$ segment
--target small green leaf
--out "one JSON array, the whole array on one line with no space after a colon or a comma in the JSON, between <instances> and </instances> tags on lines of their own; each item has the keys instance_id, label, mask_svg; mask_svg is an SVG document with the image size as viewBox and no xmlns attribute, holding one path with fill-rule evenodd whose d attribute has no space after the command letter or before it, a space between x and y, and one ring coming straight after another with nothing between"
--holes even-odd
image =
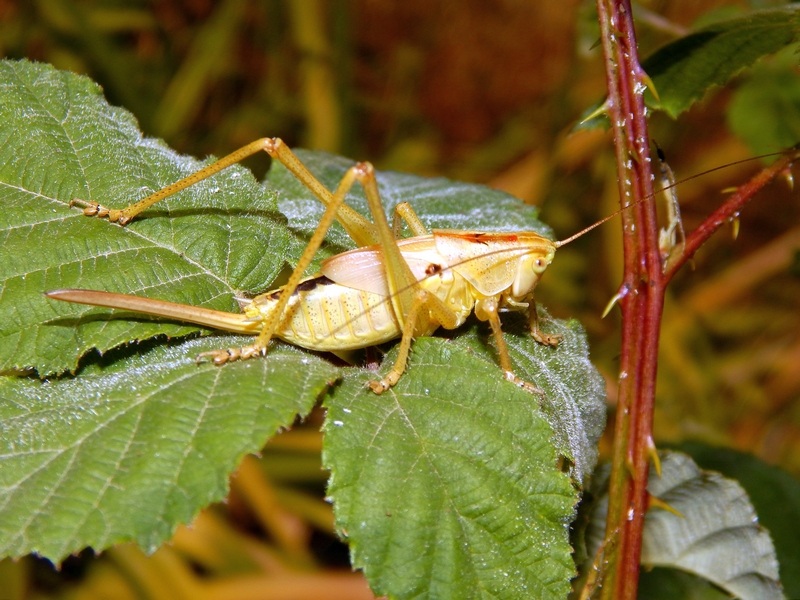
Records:
<instances>
[{"instance_id":1,"label":"small green leaf","mask_svg":"<svg viewBox=\"0 0 800 600\"><path fill-rule=\"evenodd\" d=\"M755 12L745 16L715 22L690 33L662 47L643 61L642 67L651 80L658 96L648 89L644 98L649 108L663 110L674 119L706 95L713 87L723 85L735 75L761 58L781 51L797 42L800 29L800 8L792 6ZM600 101L584 111L581 121L575 126L577 130L609 127L609 123ZM769 146L766 152L796 144L796 139L786 144Z\"/></svg>"},{"instance_id":2,"label":"small green leaf","mask_svg":"<svg viewBox=\"0 0 800 600\"><path fill-rule=\"evenodd\" d=\"M541 314L544 330L565 336L558 348L546 348L535 342L512 320L506 336L516 372L539 387L545 396L531 395L498 377L495 356L480 326L463 328L451 339L424 338L416 340L407 377L379 398L363 390L364 375L346 381L326 403L325 463L332 471L329 493L334 501L338 527L351 543L355 565L362 567L376 592L404 598L423 594L505 598L561 598L567 593L572 570L566 524L571 520L578 495L552 461L558 455L574 457L573 474L577 479L596 459L596 442L605 421L604 407L590 399L601 397L604 383L587 359L585 336L576 324L553 321ZM383 371L394 358L393 352L385 357Z\"/></svg>"},{"instance_id":3,"label":"small green leaf","mask_svg":"<svg viewBox=\"0 0 800 600\"><path fill-rule=\"evenodd\" d=\"M760 58L779 51L797 41L800 30L800 8L795 6L752 13L746 16L715 23L691 33L663 47L644 61L643 67L652 80L660 99L650 98L647 103L652 107L664 109L673 119L703 97L711 87L722 85L737 73Z\"/></svg>"}]
</instances>

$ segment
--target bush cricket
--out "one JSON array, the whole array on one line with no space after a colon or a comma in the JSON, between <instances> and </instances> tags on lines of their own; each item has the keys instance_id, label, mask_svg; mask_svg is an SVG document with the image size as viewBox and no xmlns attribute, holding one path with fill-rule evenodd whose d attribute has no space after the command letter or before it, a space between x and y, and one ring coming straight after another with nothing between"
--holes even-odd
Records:
<instances>
[{"instance_id":1,"label":"bush cricket","mask_svg":"<svg viewBox=\"0 0 800 600\"><path fill-rule=\"evenodd\" d=\"M542 345L556 346L561 337L540 331L532 293L559 248L616 215L609 216L565 240L554 242L534 232L496 233L447 230L428 231L407 202L396 206L393 227L384 213L373 168L370 163L357 163L346 172L333 193L325 187L279 138L263 138L121 210L108 209L96 202L75 200L70 204L81 206L87 216L106 218L123 226L152 205L262 150L282 164L327 207L286 285L240 302L243 313L231 313L126 294L80 289L63 289L46 292L47 297L59 300L139 312L257 337L250 345L203 353L198 359L210 359L215 365L265 354L272 337L312 350L336 352L365 348L401 338L397 360L385 376L368 384L377 395L395 385L405 371L413 337L429 336L440 327L457 329L473 311L479 320L489 322L496 345L500 367L506 379L535 393L538 388L514 375L499 316L500 311L527 311L530 334ZM303 277L334 219L340 223L358 247L324 260L319 275ZM357 181L364 189L372 222L347 205L343 199ZM398 240L401 220L405 221L414 236Z\"/></svg>"}]
</instances>

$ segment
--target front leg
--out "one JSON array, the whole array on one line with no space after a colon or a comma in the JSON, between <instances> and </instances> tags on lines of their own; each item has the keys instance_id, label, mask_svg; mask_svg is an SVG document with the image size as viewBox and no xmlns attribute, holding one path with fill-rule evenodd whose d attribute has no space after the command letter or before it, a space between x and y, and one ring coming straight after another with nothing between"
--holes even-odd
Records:
<instances>
[{"instance_id":1,"label":"front leg","mask_svg":"<svg viewBox=\"0 0 800 600\"><path fill-rule=\"evenodd\" d=\"M498 312L498 302L496 297L492 297L483 299L477 302L475 308L475 313L479 320L488 321L491 327L497 349L500 367L506 380L527 391L544 397L544 392L535 385L524 380L514 373L512 364L507 344L503 335L501 323Z\"/></svg>"},{"instance_id":2,"label":"front leg","mask_svg":"<svg viewBox=\"0 0 800 600\"><path fill-rule=\"evenodd\" d=\"M529 330L532 337L540 344L553 347L557 346L562 341L563 336L559 334L549 334L542 331L539 327L538 317L535 301L531 298L529 305L529 311L528 315L529 321Z\"/></svg>"}]
</instances>

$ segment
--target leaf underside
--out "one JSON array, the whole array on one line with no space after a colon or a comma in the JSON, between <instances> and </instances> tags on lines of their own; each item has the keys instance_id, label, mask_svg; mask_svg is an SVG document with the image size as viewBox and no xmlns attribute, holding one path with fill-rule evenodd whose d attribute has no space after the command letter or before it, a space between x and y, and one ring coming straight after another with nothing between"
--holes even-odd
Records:
<instances>
[{"instance_id":1,"label":"leaf underside","mask_svg":"<svg viewBox=\"0 0 800 600\"><path fill-rule=\"evenodd\" d=\"M596 442L605 422L603 380L589 362L585 337L577 323L543 319L543 327L566 338L558 348L545 348L529 339L522 318L504 320L516 373L543 389L542 398L503 381L486 325L473 323L447 336L416 340L408 371L396 388L379 398L363 386L375 373L360 367L337 368L323 356L275 343L265 360L253 360L218 368L194 362L198 352L248 343L247 338L215 335L199 327L48 300L43 291L72 286L135 294L237 312L234 295L269 290L296 261L322 208L280 165L273 166L263 186L245 170L234 167L155 206L125 228L84 216L68 202L76 196L119 208L197 169L202 163L176 154L158 141L142 137L132 116L105 103L97 86L86 79L29 62L1 62L0 67L0 370L31 375L0 378L0 550L15 557L33 550L56 561L88 545L98 549L129 539L152 551L207 504L225 496L228 476L245 453L258 451L270 435L306 413L322 397L327 408L325 454L339 529L351 541L355 565L363 567L374 588L398 597L438 585L470 595L518 597L522 590L537 590L539 598L565 595L573 569L566 532L578 494L556 459L565 455L573 481L582 482L596 461ZM547 231L530 208L499 192L446 180L379 173L379 184L387 209L409 199L426 224L434 227ZM297 152L311 170L331 189L352 161L321 153ZM353 247L337 225L319 257ZM363 196L355 190L347 202L365 214ZM380 371L388 370L395 352L390 347Z\"/></svg>"},{"instance_id":2,"label":"leaf underside","mask_svg":"<svg viewBox=\"0 0 800 600\"><path fill-rule=\"evenodd\" d=\"M644 565L677 569L696 575L739 598L756 600L777 599L783 597L778 570L778 561L769 533L761 527L749 498L738 482L714 472L701 470L688 455L676 452L661 452L661 475L651 470L647 491L662 504L649 509L644 526L641 560ZM604 522L608 498L606 491L593 509L590 522L599 526ZM593 526L589 538L596 548L601 541L603 533ZM606 475L599 475L593 483L600 488L609 470L604 469Z\"/></svg>"},{"instance_id":3,"label":"leaf underside","mask_svg":"<svg viewBox=\"0 0 800 600\"><path fill-rule=\"evenodd\" d=\"M717 447L695 442L684 442L677 449L689 453L704 469L718 471L740 483L746 490L761 523L769 532L774 544L780 566L780 580L786 596L790 598L800 597L800 481L785 471L750 454L723 447Z\"/></svg>"}]
</instances>

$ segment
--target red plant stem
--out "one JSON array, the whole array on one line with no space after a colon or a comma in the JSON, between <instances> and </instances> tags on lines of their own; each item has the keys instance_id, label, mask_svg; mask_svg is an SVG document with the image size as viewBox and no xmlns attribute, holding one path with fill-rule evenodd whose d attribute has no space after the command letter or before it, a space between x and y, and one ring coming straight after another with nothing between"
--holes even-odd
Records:
<instances>
[{"instance_id":1,"label":"red plant stem","mask_svg":"<svg viewBox=\"0 0 800 600\"><path fill-rule=\"evenodd\" d=\"M780 174L788 171L792 164L800 158L800 150L794 148L780 159L756 174L746 183L741 186L715 211L710 215L693 231L687 236L682 254L669 264L664 275L665 280L669 282L683 264L685 264L711 235L724 224L737 216L746 203L750 201L755 195L759 191Z\"/></svg>"},{"instance_id":2,"label":"red plant stem","mask_svg":"<svg viewBox=\"0 0 800 600\"><path fill-rule=\"evenodd\" d=\"M619 391L611 472L604 561L609 569L604 577L601 598L636 599L637 593L642 532L647 504L648 457L651 447L658 343L665 284L658 244L657 220L654 203L642 201L654 194L643 92L647 78L639 65L630 2L626 0L598 0L597 4L607 73L608 97L606 109L612 125L616 150L620 201L623 206L632 205L623 215L624 276L620 294L623 319Z\"/></svg>"},{"instance_id":3,"label":"red plant stem","mask_svg":"<svg viewBox=\"0 0 800 600\"><path fill-rule=\"evenodd\" d=\"M800 151L795 150L758 174L744 185L687 237L683 253L665 267L659 249L655 203L643 201L653 195L648 133L642 92L648 79L639 64L630 2L626 0L596 0L607 73L608 97L606 111L612 125L617 161L620 200L623 207L630 206L623 214L624 275L619 295L623 322L618 399L605 541L595 565L606 565L606 572L600 575L600 598L634 600L637 596L642 534L648 502L647 486L649 459L654 449L652 437L659 334L666 286L677 271L719 227L733 217L758 191L800 157Z\"/></svg>"}]
</instances>

